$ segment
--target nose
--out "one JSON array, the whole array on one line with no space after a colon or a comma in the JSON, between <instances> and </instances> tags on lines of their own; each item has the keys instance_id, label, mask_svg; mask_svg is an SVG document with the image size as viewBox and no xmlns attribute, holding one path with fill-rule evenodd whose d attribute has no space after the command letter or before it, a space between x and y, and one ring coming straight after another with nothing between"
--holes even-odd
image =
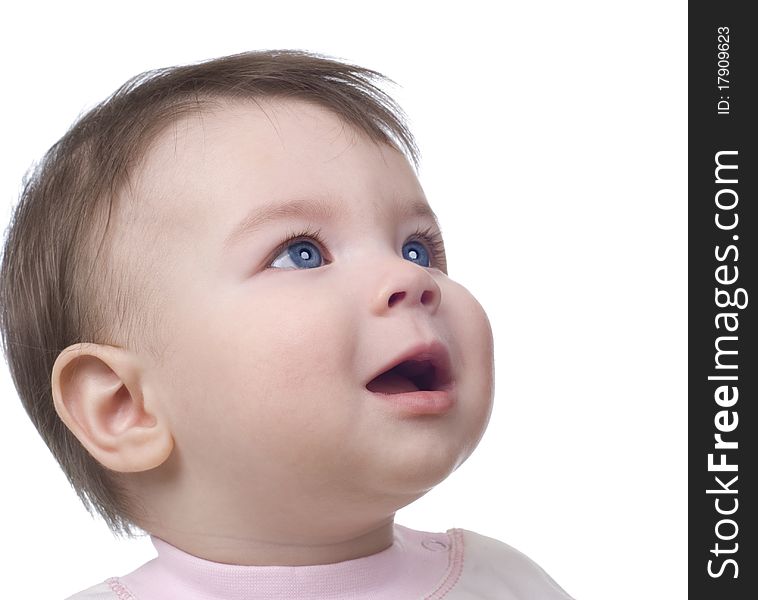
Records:
<instances>
[{"instance_id":1,"label":"nose","mask_svg":"<svg viewBox=\"0 0 758 600\"><path fill-rule=\"evenodd\" d=\"M436 312L441 300L441 289L430 273L426 269L403 258L399 258L394 262L392 267L386 270L379 280L378 290L373 303L373 313L379 316L404 307L409 308L421 308L432 314Z\"/></svg>"}]
</instances>

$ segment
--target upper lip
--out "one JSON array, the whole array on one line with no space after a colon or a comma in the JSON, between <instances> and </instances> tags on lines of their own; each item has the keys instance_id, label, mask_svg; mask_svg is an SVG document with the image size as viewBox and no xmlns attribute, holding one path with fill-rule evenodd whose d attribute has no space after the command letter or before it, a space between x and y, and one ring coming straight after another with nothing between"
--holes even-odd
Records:
<instances>
[{"instance_id":1,"label":"upper lip","mask_svg":"<svg viewBox=\"0 0 758 600\"><path fill-rule=\"evenodd\" d=\"M451 361L448 350L445 345L438 341L433 341L416 344L399 355L386 364L371 377L366 385L372 381L377 377L406 361L429 361L433 366L435 371L434 378L436 390L447 389L453 382Z\"/></svg>"}]
</instances>

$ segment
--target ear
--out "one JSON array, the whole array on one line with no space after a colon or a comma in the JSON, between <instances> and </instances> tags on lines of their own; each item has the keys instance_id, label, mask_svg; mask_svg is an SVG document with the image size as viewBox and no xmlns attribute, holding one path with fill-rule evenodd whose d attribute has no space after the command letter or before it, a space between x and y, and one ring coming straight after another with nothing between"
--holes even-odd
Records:
<instances>
[{"instance_id":1,"label":"ear","mask_svg":"<svg viewBox=\"0 0 758 600\"><path fill-rule=\"evenodd\" d=\"M70 346L61 352L54 365L51 378L54 406L60 418L93 457L105 467L117 472L139 472L157 467L167 459L173 448L173 439L166 419L158 410L158 403L149 394L141 381L143 374L135 353L108 345L83 343Z\"/></svg>"}]
</instances>

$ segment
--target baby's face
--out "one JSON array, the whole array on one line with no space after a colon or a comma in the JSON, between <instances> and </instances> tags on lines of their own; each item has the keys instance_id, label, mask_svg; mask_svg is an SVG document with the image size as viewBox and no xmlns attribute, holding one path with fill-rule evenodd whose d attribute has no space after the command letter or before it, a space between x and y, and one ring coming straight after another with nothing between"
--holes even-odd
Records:
<instances>
[{"instance_id":1,"label":"baby's face","mask_svg":"<svg viewBox=\"0 0 758 600\"><path fill-rule=\"evenodd\" d=\"M486 314L471 294L442 271L441 255L414 233L437 227L432 215L416 209L428 206L422 188L404 155L355 132L326 110L301 102L263 102L266 113L256 106L234 105L212 114L183 121L166 133L148 156L137 185L141 225L160 236L160 251L140 243L132 252L156 251L169 344L162 364L150 364L143 377L144 389L170 425L176 449L167 462L149 476L161 481L146 503L166 527L213 531L220 535L242 535L247 527L274 540L315 526L331 533L346 524L374 523L426 493L467 459L480 440L490 415L494 390L492 334ZM366 388L371 379L408 350L430 343L442 344L450 355L453 403L450 409L426 414L405 410Z\"/></svg>"}]
</instances>

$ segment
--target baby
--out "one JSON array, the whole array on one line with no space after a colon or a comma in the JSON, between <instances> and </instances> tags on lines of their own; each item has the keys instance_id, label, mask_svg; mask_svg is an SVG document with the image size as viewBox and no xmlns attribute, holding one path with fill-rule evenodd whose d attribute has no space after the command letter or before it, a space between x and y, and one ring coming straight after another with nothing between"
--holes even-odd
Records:
<instances>
[{"instance_id":1,"label":"baby","mask_svg":"<svg viewBox=\"0 0 758 600\"><path fill-rule=\"evenodd\" d=\"M568 595L531 559L501 542L458 527L442 533L419 531L394 523L395 512L424 495L466 461L481 440L490 416L494 391L492 332L483 308L466 289L448 277L440 228L416 176L418 152L400 108L376 84L381 74L304 51L249 52L197 64L153 71L134 78L78 121L28 177L8 233L0 275L3 345L15 385L29 415L87 508L100 514L114 533L131 536L135 527L149 533L158 556L129 574L109 579L70 597L77 600L408 599L568 599Z\"/></svg>"}]
</instances>

